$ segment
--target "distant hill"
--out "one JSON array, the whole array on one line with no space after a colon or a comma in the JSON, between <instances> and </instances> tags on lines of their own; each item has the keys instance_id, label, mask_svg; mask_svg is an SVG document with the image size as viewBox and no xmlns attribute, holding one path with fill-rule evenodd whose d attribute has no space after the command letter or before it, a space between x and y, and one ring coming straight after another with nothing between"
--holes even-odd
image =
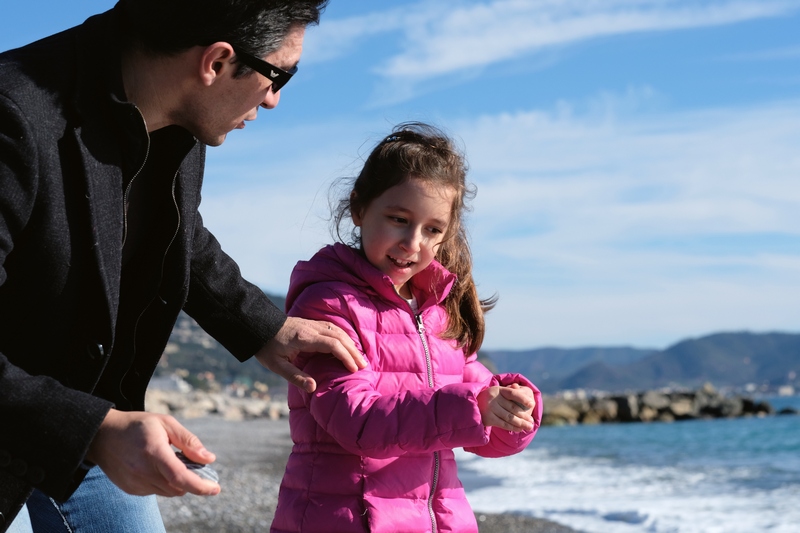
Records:
<instances>
[{"instance_id":1,"label":"distant hill","mask_svg":"<svg viewBox=\"0 0 800 533\"><path fill-rule=\"evenodd\" d=\"M498 371L520 373L526 376L535 376L537 386L546 391L561 389L561 381L584 368L596 364L603 364L611 368L630 364L658 351L654 349L642 349L627 347L593 347L570 349L547 347L535 349L514 351L508 350L486 350L481 352L482 357L491 360Z\"/></svg>"},{"instance_id":2,"label":"distant hill","mask_svg":"<svg viewBox=\"0 0 800 533\"><path fill-rule=\"evenodd\" d=\"M568 389L590 389L612 391L650 389L671 386L695 388L708 381L719 387L743 387L749 384L772 387L789 384L798 387L800 380L800 334L739 332L735 333L720 333L682 341L662 351L652 351L627 362L620 363L620 359L606 358L601 351L593 358L586 359L586 349L567 350L549 362L542 362L532 358L527 368L540 368L541 372L530 371L526 374L546 392ZM546 374L550 368L565 369L563 358L586 361L574 372L553 378ZM516 359L514 366L521 368L526 364ZM505 364L497 362L497 368L503 369ZM494 353L489 351L488 356L494 361Z\"/></svg>"},{"instance_id":3,"label":"distant hill","mask_svg":"<svg viewBox=\"0 0 800 533\"><path fill-rule=\"evenodd\" d=\"M730 386L739 387L751 383L775 386L794 383L800 373L800 334L776 333L760 334L742 332L738 333L720 333L680 342L661 352L616 370L627 377L628 383L636 381L645 382L649 388L677 383L690 387L697 387L707 380L719 386Z\"/></svg>"},{"instance_id":4,"label":"distant hill","mask_svg":"<svg viewBox=\"0 0 800 533\"><path fill-rule=\"evenodd\" d=\"M581 389L611 391L654 389L667 386L695 388L708 381L717 387L743 387L748 384L773 387L791 385L800 390L800 334L732 332L713 334L694 339L686 339L663 350L622 347L592 347L569 349L550 347L526 350L484 350L479 356L493 371L523 373L545 392L551 393L567 389ZM285 388L286 381L262 367L255 359L240 363L186 315L182 314L175 327L168 347L157 370L157 375L168 375L179 369L184 370L190 382L198 385L198 375L211 371L217 382L224 384L236 381L247 383L258 381L279 388ZM283 309L285 301L283 297L267 294L279 308Z\"/></svg>"},{"instance_id":5,"label":"distant hill","mask_svg":"<svg viewBox=\"0 0 800 533\"><path fill-rule=\"evenodd\" d=\"M286 388L286 382L281 378L264 367L253 358L243 363L234 357L214 339L202 330L192 318L182 312L172 332L169 343L156 370L156 376L166 376L178 371L185 371L187 381L194 386L204 386L200 377L207 372L214 373L214 380L224 385L236 381L247 384L261 382L276 388ZM267 293L271 301L283 311L286 298Z\"/></svg>"}]
</instances>

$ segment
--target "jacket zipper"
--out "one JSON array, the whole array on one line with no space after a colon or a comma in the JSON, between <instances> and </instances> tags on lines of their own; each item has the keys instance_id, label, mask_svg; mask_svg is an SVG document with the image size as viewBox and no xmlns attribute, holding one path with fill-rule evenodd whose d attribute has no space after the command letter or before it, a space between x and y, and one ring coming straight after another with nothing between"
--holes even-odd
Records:
<instances>
[{"instance_id":1,"label":"jacket zipper","mask_svg":"<svg viewBox=\"0 0 800 533\"><path fill-rule=\"evenodd\" d=\"M141 319L156 297L163 303L166 304L166 302L160 293L161 283L163 281L164 267L167 255L180 230L181 219L180 210L175 195L175 189L178 175L180 171L178 169L173 176L171 191L171 196L178 220L173 234L162 256L157 295L152 298L139 314L134 324L134 328L132 338L132 361L135 361L136 355L136 342L138 327ZM145 166L149 156L150 146L150 138L148 133L147 149L144 160L141 166L129 183L126 189L123 200L125 206L123 219L124 223L123 240L123 247L127 236L127 199L133 183L136 178L141 173ZM122 386L130 370L130 366L124 373L120 381L120 395L127 400L127 398L122 390ZM146 129L146 121L137 106L136 108L141 117Z\"/></svg>"},{"instance_id":2,"label":"jacket zipper","mask_svg":"<svg viewBox=\"0 0 800 533\"><path fill-rule=\"evenodd\" d=\"M434 473L430 495L428 504L429 512L431 520L432 528L432 532L435 533L437 532L437 528L435 516L435 513L433 509L433 500L435 492L437 487L439 474L440 464L440 459L439 452L434 452Z\"/></svg>"},{"instance_id":3,"label":"jacket zipper","mask_svg":"<svg viewBox=\"0 0 800 533\"><path fill-rule=\"evenodd\" d=\"M164 268L167 255L179 233L181 224L180 208L179 208L175 193L176 185L180 171L179 170L174 173L171 190L171 196L177 219L175 230L162 256L158 287L159 287L157 295L163 304L167 303L165 299L161 296L161 285L164 275Z\"/></svg>"},{"instance_id":4,"label":"jacket zipper","mask_svg":"<svg viewBox=\"0 0 800 533\"><path fill-rule=\"evenodd\" d=\"M148 161L151 143L149 133L147 135L147 145L144 159L140 167L131 179L126 188L123 197L123 230L122 247L123 249L126 242L128 229L128 198L133 184L135 180L140 174ZM146 131L147 128L145 119L138 107L134 107L138 111Z\"/></svg>"},{"instance_id":5,"label":"jacket zipper","mask_svg":"<svg viewBox=\"0 0 800 533\"><path fill-rule=\"evenodd\" d=\"M164 267L166 261L166 257L179 232L181 219L180 212L175 195L175 187L179 171L177 171L173 178L171 196L175 207L178 220L175 231L162 256L157 295L152 298L139 314L134 324L132 339L133 347L132 345L133 360L135 360L137 350L136 346L136 342L139 322L147 310L157 298L164 304L168 302L160 295L161 282L163 281ZM127 398L122 390L122 386L131 368L130 366L123 375L120 381L120 395L127 400Z\"/></svg>"},{"instance_id":6,"label":"jacket zipper","mask_svg":"<svg viewBox=\"0 0 800 533\"><path fill-rule=\"evenodd\" d=\"M428 378L428 383L429 387L434 388L431 357L429 348L425 334L425 329L421 314L416 314L415 317L417 326L417 330L424 348ZM439 452L434 452L434 470L432 483L428 503L428 509L431 521L432 529L433 533L437 533L437 527L435 515L433 508L433 502L438 482L440 463L440 459Z\"/></svg>"},{"instance_id":7,"label":"jacket zipper","mask_svg":"<svg viewBox=\"0 0 800 533\"><path fill-rule=\"evenodd\" d=\"M425 329L421 314L416 314L415 317L417 326L417 330L423 345L427 369L428 383L429 387L433 388L434 385L432 373L432 365L429 348L425 334Z\"/></svg>"},{"instance_id":8,"label":"jacket zipper","mask_svg":"<svg viewBox=\"0 0 800 533\"><path fill-rule=\"evenodd\" d=\"M147 136L147 142L145 156L139 168L128 183L123 195L123 236L121 249L123 249L126 243L128 231L128 199L133 185L136 179L141 173L145 167L149 157L151 142L148 131ZM127 401L127 398L122 389L122 385L129 372L130 366L123 374L119 382L119 395ZM133 348L133 356L132 360L135 359L135 333L138 327L139 321L144 312L144 309L137 318L134 325ZM133 106L139 114L146 131L147 131L146 121L138 106Z\"/></svg>"}]
</instances>

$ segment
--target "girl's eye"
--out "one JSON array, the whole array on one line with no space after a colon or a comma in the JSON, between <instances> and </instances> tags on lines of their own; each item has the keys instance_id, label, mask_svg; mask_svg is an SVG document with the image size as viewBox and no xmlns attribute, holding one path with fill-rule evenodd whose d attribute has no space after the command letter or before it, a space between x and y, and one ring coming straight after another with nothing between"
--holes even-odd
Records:
<instances>
[{"instance_id":1,"label":"girl's eye","mask_svg":"<svg viewBox=\"0 0 800 533\"><path fill-rule=\"evenodd\" d=\"M437 234L437 235L442 233L442 231L440 228L434 227L430 227L428 230L429 232L433 234Z\"/></svg>"},{"instance_id":2,"label":"girl's eye","mask_svg":"<svg viewBox=\"0 0 800 533\"><path fill-rule=\"evenodd\" d=\"M390 220L391 220L394 222L402 224L404 224L408 221L405 218L401 217L393 216L389 216Z\"/></svg>"}]
</instances>

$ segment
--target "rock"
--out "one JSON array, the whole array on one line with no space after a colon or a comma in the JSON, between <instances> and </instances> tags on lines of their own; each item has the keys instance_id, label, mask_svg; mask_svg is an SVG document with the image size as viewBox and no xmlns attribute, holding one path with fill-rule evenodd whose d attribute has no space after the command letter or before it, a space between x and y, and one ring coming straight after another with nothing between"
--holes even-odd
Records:
<instances>
[{"instance_id":1,"label":"rock","mask_svg":"<svg viewBox=\"0 0 800 533\"><path fill-rule=\"evenodd\" d=\"M670 423L675 421L675 417L668 411L660 412L657 418L657 421Z\"/></svg>"},{"instance_id":2,"label":"rock","mask_svg":"<svg viewBox=\"0 0 800 533\"><path fill-rule=\"evenodd\" d=\"M612 398L616 403L619 421L626 422L634 421L638 420L639 414L639 405L637 395L627 395L625 396L620 396Z\"/></svg>"},{"instance_id":3,"label":"rock","mask_svg":"<svg viewBox=\"0 0 800 533\"><path fill-rule=\"evenodd\" d=\"M591 425L595 425L603 422L602 415L593 409L590 409L581 415L580 421L582 424Z\"/></svg>"},{"instance_id":4,"label":"rock","mask_svg":"<svg viewBox=\"0 0 800 533\"><path fill-rule=\"evenodd\" d=\"M207 394L196 391L182 397L181 408L174 409L181 418L198 418L215 412L217 405Z\"/></svg>"},{"instance_id":5,"label":"rock","mask_svg":"<svg viewBox=\"0 0 800 533\"><path fill-rule=\"evenodd\" d=\"M648 391L641 395L640 401L640 405L648 407L658 412L667 408L670 404L670 399L666 394L655 391Z\"/></svg>"},{"instance_id":6,"label":"rock","mask_svg":"<svg viewBox=\"0 0 800 533\"><path fill-rule=\"evenodd\" d=\"M678 399L673 399L669 406L669 411L673 416L677 420L691 418L696 418L694 403L692 399L688 398L676 398Z\"/></svg>"},{"instance_id":7,"label":"rock","mask_svg":"<svg viewBox=\"0 0 800 533\"><path fill-rule=\"evenodd\" d=\"M546 411L547 424L543 418L543 425L557 425L559 419L564 424L568 424L572 425L577 423L580 417L580 413L565 402L560 400L546 400L544 407Z\"/></svg>"},{"instance_id":8,"label":"rock","mask_svg":"<svg viewBox=\"0 0 800 533\"><path fill-rule=\"evenodd\" d=\"M655 420L659 414L657 410L649 406L645 405L646 406L641 407L639 411L639 419L643 422L649 422Z\"/></svg>"},{"instance_id":9,"label":"rock","mask_svg":"<svg viewBox=\"0 0 800 533\"><path fill-rule=\"evenodd\" d=\"M743 416L743 402L741 398L718 398L716 401L700 409L701 415L710 416L714 418L726 418Z\"/></svg>"},{"instance_id":10,"label":"rock","mask_svg":"<svg viewBox=\"0 0 800 533\"><path fill-rule=\"evenodd\" d=\"M245 420L245 416L242 410L239 406L229 405L221 412L222 416L225 420L232 421L241 421Z\"/></svg>"},{"instance_id":11,"label":"rock","mask_svg":"<svg viewBox=\"0 0 800 533\"><path fill-rule=\"evenodd\" d=\"M746 397L743 400L743 414L747 415L756 414L756 405L755 401L750 398Z\"/></svg>"},{"instance_id":12,"label":"rock","mask_svg":"<svg viewBox=\"0 0 800 533\"><path fill-rule=\"evenodd\" d=\"M705 382L699 391L705 394L710 396L714 396L718 394L716 390L710 382Z\"/></svg>"},{"instance_id":13,"label":"rock","mask_svg":"<svg viewBox=\"0 0 800 533\"><path fill-rule=\"evenodd\" d=\"M252 399L250 400L241 402L241 408L243 413L246 418L260 418L264 416L269 407L269 402L264 400L256 399Z\"/></svg>"},{"instance_id":14,"label":"rock","mask_svg":"<svg viewBox=\"0 0 800 533\"><path fill-rule=\"evenodd\" d=\"M765 401L755 403L756 415L770 415L774 414L774 409L769 403Z\"/></svg>"},{"instance_id":15,"label":"rock","mask_svg":"<svg viewBox=\"0 0 800 533\"><path fill-rule=\"evenodd\" d=\"M616 421L618 417L618 406L616 401L606 398L598 398L591 403L592 407L592 410L599 414L602 421L607 422Z\"/></svg>"},{"instance_id":16,"label":"rock","mask_svg":"<svg viewBox=\"0 0 800 533\"><path fill-rule=\"evenodd\" d=\"M160 390L146 390L145 401L147 411L154 413L168 415L172 413L165 397L166 393Z\"/></svg>"},{"instance_id":17,"label":"rock","mask_svg":"<svg viewBox=\"0 0 800 533\"><path fill-rule=\"evenodd\" d=\"M289 408L287 402L271 402L268 411L268 417L272 420L277 420L280 418L288 418L289 414Z\"/></svg>"},{"instance_id":18,"label":"rock","mask_svg":"<svg viewBox=\"0 0 800 533\"><path fill-rule=\"evenodd\" d=\"M169 414L184 419L191 419L213 415L217 415L226 420L237 421L261 418L269 418L274 420L288 416L288 406L285 402L273 402L268 396L254 397L235 397L219 392L210 392L195 390L187 393L174 390L165 390L151 389L146 392L145 402L147 411L162 414Z\"/></svg>"}]
</instances>

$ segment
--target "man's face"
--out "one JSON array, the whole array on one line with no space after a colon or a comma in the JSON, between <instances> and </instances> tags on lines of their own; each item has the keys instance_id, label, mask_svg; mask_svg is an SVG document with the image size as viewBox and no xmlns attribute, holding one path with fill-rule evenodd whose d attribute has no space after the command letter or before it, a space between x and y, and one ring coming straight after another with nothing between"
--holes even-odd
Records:
<instances>
[{"instance_id":1,"label":"man's face","mask_svg":"<svg viewBox=\"0 0 800 533\"><path fill-rule=\"evenodd\" d=\"M210 146L221 145L230 131L245 128L245 122L256 119L259 106L270 110L278 105L281 92L273 93L271 89L271 81L259 73L252 72L243 77L235 78L234 74L238 67L238 63L229 62L216 81L191 103L183 121L189 130L202 142ZM300 59L305 31L305 26L295 26L289 32L281 47L264 58L267 62L288 71L297 64Z\"/></svg>"}]
</instances>

